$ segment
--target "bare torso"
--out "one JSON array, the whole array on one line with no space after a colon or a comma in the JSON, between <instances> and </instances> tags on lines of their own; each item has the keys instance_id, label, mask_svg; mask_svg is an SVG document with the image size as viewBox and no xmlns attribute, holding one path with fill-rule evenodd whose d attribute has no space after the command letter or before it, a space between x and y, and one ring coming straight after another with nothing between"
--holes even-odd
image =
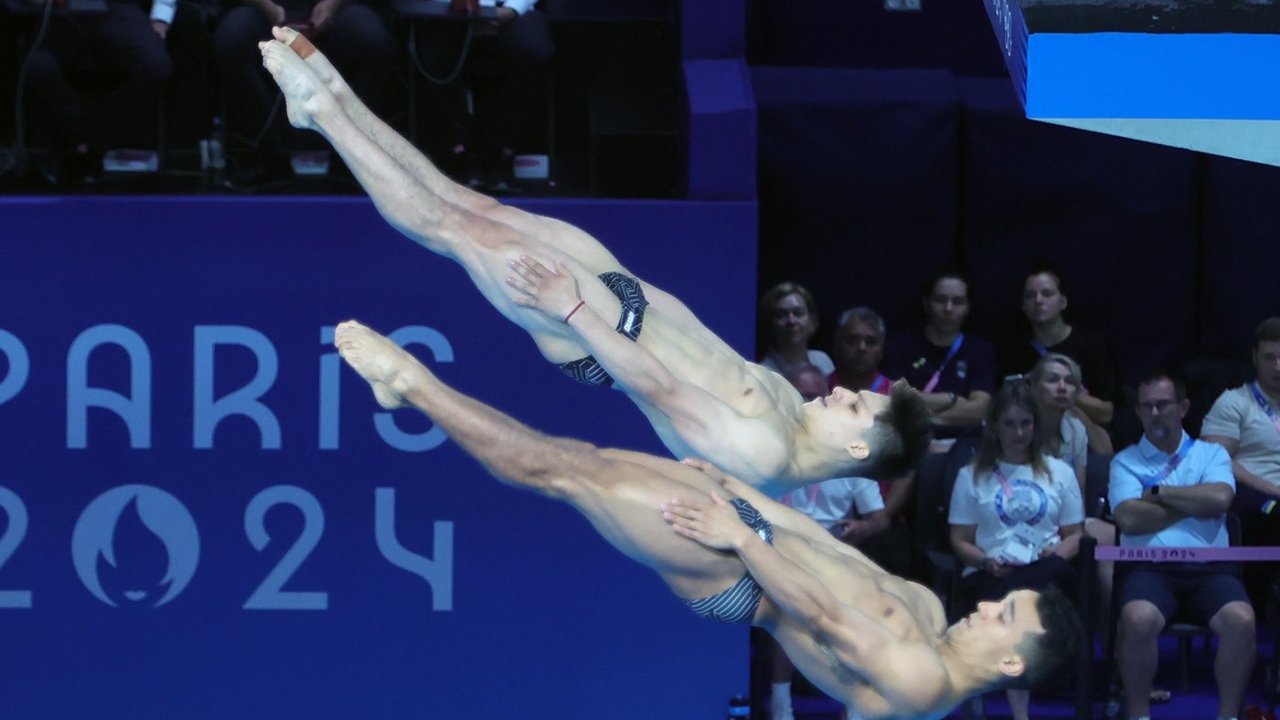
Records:
<instances>
[{"instance_id":1,"label":"bare torso","mask_svg":"<svg viewBox=\"0 0 1280 720\"><path fill-rule=\"evenodd\" d=\"M842 603L876 620L895 637L906 643L918 643L931 647L937 646L946 628L945 612L937 596L921 585L887 573L853 548L812 542L806 538L775 527L775 546L780 553L821 580ZM858 673L839 661L830 649L816 642L808 628L778 612L766 596L757 615L757 623L765 627L777 639L797 668L820 689L848 705L858 716L872 720L896 718L892 705ZM937 712L940 717L949 710L950 706Z\"/></svg>"},{"instance_id":2,"label":"bare torso","mask_svg":"<svg viewBox=\"0 0 1280 720\"><path fill-rule=\"evenodd\" d=\"M710 459L736 475L759 483L787 474L801 419L802 398L783 377L746 360L700 321L680 300L639 278L648 305L636 343L661 364L674 377L726 409L715 428L678 426L669 407L659 408L628 387L627 378L615 376L616 386L636 401L674 457L696 456ZM484 296L506 317L528 331L546 359L559 365L596 354L558 313L548 313L517 303L508 282L514 273L511 265L527 255L548 268L563 266L574 277L581 300L612 328L623 314L619 300L598 277L606 271L636 277L588 233L560 221L495 204L483 217L463 213L465 234L456 242L443 243L442 251L460 263Z\"/></svg>"},{"instance_id":3,"label":"bare torso","mask_svg":"<svg viewBox=\"0 0 1280 720\"><path fill-rule=\"evenodd\" d=\"M790 477L792 455L801 427L803 400L793 386L776 373L747 360L702 323L677 298L640 279L641 288L648 302L636 344L659 362L668 373L708 402L725 408L714 427L674 418L671 406L660 407L629 385L628 377L614 374L615 387L627 393L648 419L674 457L694 456L709 459L729 472L756 483ZM597 355L571 327L555 318L515 304L506 297L505 278L510 275L509 263L531 250L527 236L522 242L501 244L487 255L488 274L473 274L473 280L509 316L529 332L547 359L560 365L590 355ZM538 245L536 252L543 264L559 262L573 274L581 299L612 329L623 313L618 298L597 277L609 271L635 277L592 240L583 240L579 230L556 233L556 245ZM542 221L563 230L563 226L542 217Z\"/></svg>"},{"instance_id":4,"label":"bare torso","mask_svg":"<svg viewBox=\"0 0 1280 720\"><path fill-rule=\"evenodd\" d=\"M790 384L776 373L746 360L714 334L699 331L677 322L655 308L647 313L643 330L637 342L661 361L674 375L704 391L726 405L745 420L756 420L768 423L778 435L789 439L794 435L800 419L802 399ZM698 454L679 434L666 414L633 394L629 394L646 415L664 443L676 457Z\"/></svg>"}]
</instances>

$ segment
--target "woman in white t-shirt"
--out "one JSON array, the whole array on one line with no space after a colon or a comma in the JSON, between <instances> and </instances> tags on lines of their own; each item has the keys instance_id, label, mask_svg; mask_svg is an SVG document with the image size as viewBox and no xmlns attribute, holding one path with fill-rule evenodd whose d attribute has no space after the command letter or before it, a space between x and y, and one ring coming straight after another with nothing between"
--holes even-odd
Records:
<instances>
[{"instance_id":1,"label":"woman in white t-shirt","mask_svg":"<svg viewBox=\"0 0 1280 720\"><path fill-rule=\"evenodd\" d=\"M1072 468L1046 452L1045 425L1038 421L1039 410L1032 389L1024 382L1006 383L995 395L984 427L981 443L972 463L959 471L951 497L949 521L952 550L966 567L958 593L967 604L999 599L1015 588L1043 589L1053 584L1070 590L1074 582L1074 570L1069 561L1077 555L1085 514L1079 486ZM1007 690L1013 720L1028 720L1029 691Z\"/></svg>"}]
</instances>

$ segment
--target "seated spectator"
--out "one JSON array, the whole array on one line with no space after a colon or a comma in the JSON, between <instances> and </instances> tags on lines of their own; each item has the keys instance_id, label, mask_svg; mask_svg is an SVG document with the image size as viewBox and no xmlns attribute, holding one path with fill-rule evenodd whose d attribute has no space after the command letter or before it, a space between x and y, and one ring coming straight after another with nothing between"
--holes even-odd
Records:
<instances>
[{"instance_id":1,"label":"seated spectator","mask_svg":"<svg viewBox=\"0 0 1280 720\"><path fill-rule=\"evenodd\" d=\"M389 28L387 5L377 0L281 0L243 0L226 11L215 30L213 40L214 58L227 112L227 127L234 139L242 140L246 149L237 168L226 176L226 185L234 190L250 191L286 182L295 178L286 141L288 125L284 104L275 84L263 68L258 42L272 39L271 27L289 24L308 36L350 83L353 90L375 115L387 116L397 92L397 43ZM342 176L346 168L335 152L330 158L329 175Z\"/></svg>"},{"instance_id":2,"label":"seated spectator","mask_svg":"<svg viewBox=\"0 0 1280 720\"><path fill-rule=\"evenodd\" d=\"M885 339L885 324L880 315L870 308L856 307L842 312L835 334L833 348L836 371L828 378L832 386L839 385L855 391L862 390L886 394L893 382L879 371ZM902 576L911 574L914 540L909 514L914 496L915 474L913 470L900 478L878 482L889 523L885 531L867 538L859 544L859 549L879 565L894 574Z\"/></svg>"},{"instance_id":3,"label":"seated spectator","mask_svg":"<svg viewBox=\"0 0 1280 720\"><path fill-rule=\"evenodd\" d=\"M438 140L447 146L428 148L454 180L474 188L498 192L509 189L514 156L524 154L545 154L549 95L555 47L547 17L535 9L536 0L508 0L496 2L498 19L483 25L449 22L425 22L417 27L417 61L428 80L426 97L433 121L438 123ZM471 93L476 69L482 67L493 88L489 93ZM495 0L478 0L481 7L495 7Z\"/></svg>"},{"instance_id":4,"label":"seated spectator","mask_svg":"<svg viewBox=\"0 0 1280 720\"><path fill-rule=\"evenodd\" d=\"M1231 457L1236 490L1233 507L1240 520L1245 545L1280 546L1280 513L1273 508L1280 499L1280 316L1265 320L1256 328L1251 355L1256 374L1254 381L1223 392L1206 415L1201 426L1201 439L1221 445ZM1248 563L1243 570L1247 588L1257 602L1265 598L1275 570L1272 563Z\"/></svg>"},{"instance_id":5,"label":"seated spectator","mask_svg":"<svg viewBox=\"0 0 1280 720\"><path fill-rule=\"evenodd\" d=\"M1145 433L1138 444L1122 450L1112 461L1109 493L1122 547L1226 547L1229 543L1225 519L1234 495L1235 483L1228 454L1217 444L1192 440L1181 427L1190 405L1182 382L1164 373L1150 374L1137 387L1137 411ZM1235 567L1225 563L1155 563L1131 563L1119 580L1118 658L1129 718L1148 718L1151 690L1157 667L1159 632L1176 616L1210 626L1219 641L1215 670L1219 694L1217 718L1236 718L1256 656L1255 614Z\"/></svg>"},{"instance_id":6,"label":"seated spectator","mask_svg":"<svg viewBox=\"0 0 1280 720\"><path fill-rule=\"evenodd\" d=\"M1085 515L1078 484L1070 467L1046 453L1034 398L1024 383L1006 383L994 396L978 450L971 464L959 471L951 498L949 520L952 551L966 565L959 590L962 608L980 601L995 599L1016 588L1043 589L1052 585L1067 589L1074 586L1074 569L1069 561L1077 555ZM1008 689L1007 693L1013 720L1028 720L1029 690Z\"/></svg>"},{"instance_id":7,"label":"seated spectator","mask_svg":"<svg viewBox=\"0 0 1280 720\"><path fill-rule=\"evenodd\" d=\"M901 377L921 393L936 422L934 451L945 452L958 436L968 433L976 433L986 414L995 386L995 359L991 344L982 338L964 334L962 327L969 313L969 284L965 276L955 271L943 271L934 276L926 287L922 302L926 321L923 328L906 330L895 334L885 346L883 372L890 377Z\"/></svg>"},{"instance_id":8,"label":"seated spectator","mask_svg":"<svg viewBox=\"0 0 1280 720\"><path fill-rule=\"evenodd\" d=\"M73 13L54 8L42 40L29 56L27 83L31 96L49 113L55 149L40 171L46 180L57 185L91 182L101 177L104 152L111 146L142 136L153 140L159 103L174 71L164 41L175 16L176 0L153 0L149 13L139 4L128 0L107 0L105 14ZM125 76L102 101L90 109L79 92L70 84L66 71L82 52L91 49ZM36 42L44 13L37 11L23 17L25 42L30 46ZM17 0L21 4L42 8L42 0Z\"/></svg>"},{"instance_id":9,"label":"seated spectator","mask_svg":"<svg viewBox=\"0 0 1280 720\"><path fill-rule=\"evenodd\" d=\"M1026 380L1033 390L1049 435L1048 444L1049 453L1073 466L1083 490L1088 452L1108 455L1113 452L1110 435L1079 409L1076 403L1080 391L1082 380L1080 368L1070 357L1057 353L1049 353L1041 358L1026 376Z\"/></svg>"},{"instance_id":10,"label":"seated spectator","mask_svg":"<svg viewBox=\"0 0 1280 720\"><path fill-rule=\"evenodd\" d=\"M812 295L804 286L791 282L784 282L773 287L764 293L759 303L758 318L761 329L760 336L766 339L767 345L759 364L787 377L803 366L813 365L829 376L834 370L834 365L830 357L820 350L810 350L808 345L818 326L817 307Z\"/></svg>"},{"instance_id":11,"label":"seated spectator","mask_svg":"<svg viewBox=\"0 0 1280 720\"><path fill-rule=\"evenodd\" d=\"M1051 268L1039 268L1027 276L1024 283L1022 309L1030 324L1029 331L1004 338L998 352L1001 377L1026 374L1043 355L1054 352L1071 357L1080 365L1083 384L1076 400L1076 406L1096 424L1103 427L1109 426L1114 412L1117 380L1109 349L1102 336L1087 329L1067 324L1063 316L1067 301L1060 275Z\"/></svg>"},{"instance_id":12,"label":"seated spectator","mask_svg":"<svg viewBox=\"0 0 1280 720\"><path fill-rule=\"evenodd\" d=\"M1256 330L1253 343L1252 360L1257 374L1254 381L1222 393L1202 422L1201 439L1219 444L1230 454L1236 486L1234 509L1240 516L1246 544L1280 545L1280 535L1264 531L1278 526L1273 516L1269 517L1263 512L1269 501L1280 500L1280 316L1263 320Z\"/></svg>"},{"instance_id":13,"label":"seated spectator","mask_svg":"<svg viewBox=\"0 0 1280 720\"><path fill-rule=\"evenodd\" d=\"M867 307L854 307L841 314L835 331L833 349L835 370L830 374L829 381L831 386L839 385L855 391L865 390L886 395L893 381L880 372L880 366L883 356L886 332L885 323L879 314Z\"/></svg>"},{"instance_id":14,"label":"seated spectator","mask_svg":"<svg viewBox=\"0 0 1280 720\"><path fill-rule=\"evenodd\" d=\"M877 483L865 478L837 478L794 490L782 496L780 501L813 518L833 535L849 545L857 547L864 541L883 533L889 524ZM795 668L776 642L765 636L770 657L771 691L771 720L793 720L791 684ZM813 366L803 366L787 377L807 401L829 393L825 373Z\"/></svg>"},{"instance_id":15,"label":"seated spectator","mask_svg":"<svg viewBox=\"0 0 1280 720\"><path fill-rule=\"evenodd\" d=\"M1086 493L1086 474L1089 452L1110 456L1113 451L1109 434L1079 410L1076 402L1081 386L1081 372L1074 360L1058 353L1049 353L1041 358L1026 377L1036 399L1046 431L1046 452L1072 466L1083 498ZM1096 563L1098 590L1104 638L1107 634L1114 568L1114 562L1106 561ZM1086 517L1085 533L1096 540L1098 545L1115 546L1115 525L1099 517Z\"/></svg>"}]
</instances>

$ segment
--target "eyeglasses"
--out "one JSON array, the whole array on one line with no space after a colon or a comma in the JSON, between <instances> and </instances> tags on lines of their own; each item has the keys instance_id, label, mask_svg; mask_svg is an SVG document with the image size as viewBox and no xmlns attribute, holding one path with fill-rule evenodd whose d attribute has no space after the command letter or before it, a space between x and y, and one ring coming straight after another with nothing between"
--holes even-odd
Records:
<instances>
[{"instance_id":1,"label":"eyeglasses","mask_svg":"<svg viewBox=\"0 0 1280 720\"><path fill-rule=\"evenodd\" d=\"M1136 403L1136 409L1139 413L1150 414L1158 412L1162 414L1177 405L1180 401L1163 399L1154 401L1142 402Z\"/></svg>"}]
</instances>

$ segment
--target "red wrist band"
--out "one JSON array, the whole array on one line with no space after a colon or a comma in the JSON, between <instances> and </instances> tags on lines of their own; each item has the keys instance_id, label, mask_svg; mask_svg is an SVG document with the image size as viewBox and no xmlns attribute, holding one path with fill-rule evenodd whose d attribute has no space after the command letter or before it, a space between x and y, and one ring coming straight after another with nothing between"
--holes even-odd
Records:
<instances>
[{"instance_id":1,"label":"red wrist band","mask_svg":"<svg viewBox=\"0 0 1280 720\"><path fill-rule=\"evenodd\" d=\"M565 316L564 321L567 324L572 316L585 304L585 301L579 301L579 303Z\"/></svg>"}]
</instances>

